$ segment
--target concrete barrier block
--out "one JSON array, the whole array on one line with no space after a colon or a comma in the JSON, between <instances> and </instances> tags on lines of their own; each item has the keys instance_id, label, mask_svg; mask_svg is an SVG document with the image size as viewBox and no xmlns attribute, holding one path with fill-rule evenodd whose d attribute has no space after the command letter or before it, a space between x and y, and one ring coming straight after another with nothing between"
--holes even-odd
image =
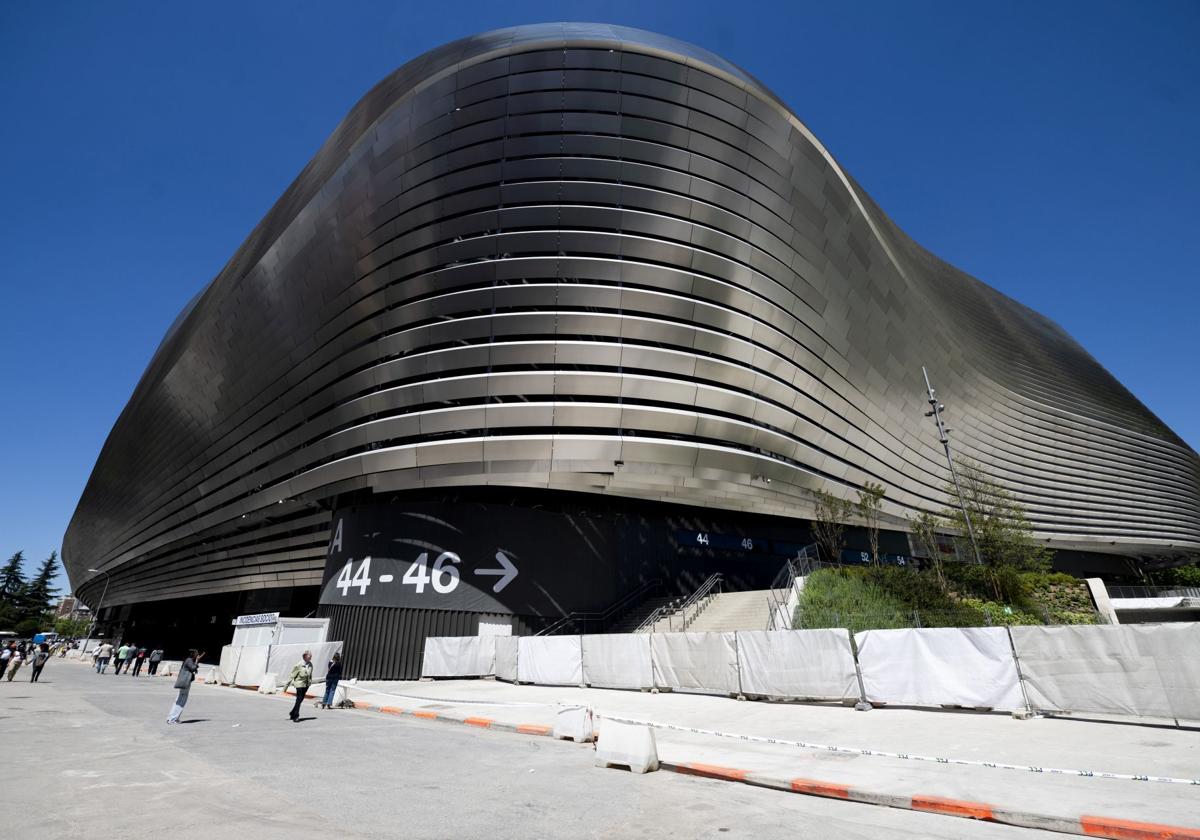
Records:
<instances>
[{"instance_id":1,"label":"concrete barrier block","mask_svg":"<svg viewBox=\"0 0 1200 840\"><path fill-rule=\"evenodd\" d=\"M659 763L653 731L648 727L639 725L618 723L608 720L604 720L597 743L595 765L599 767L624 766L636 773L644 773L659 770Z\"/></svg>"},{"instance_id":2,"label":"concrete barrier block","mask_svg":"<svg viewBox=\"0 0 1200 840\"><path fill-rule=\"evenodd\" d=\"M582 706L572 706L560 709L555 718L553 729L553 738L571 740L579 743L592 742L594 730L592 714L590 708Z\"/></svg>"},{"instance_id":3,"label":"concrete barrier block","mask_svg":"<svg viewBox=\"0 0 1200 840\"><path fill-rule=\"evenodd\" d=\"M273 673L265 673L258 688L258 693L263 694L274 694L278 692L277 679L277 675Z\"/></svg>"}]
</instances>

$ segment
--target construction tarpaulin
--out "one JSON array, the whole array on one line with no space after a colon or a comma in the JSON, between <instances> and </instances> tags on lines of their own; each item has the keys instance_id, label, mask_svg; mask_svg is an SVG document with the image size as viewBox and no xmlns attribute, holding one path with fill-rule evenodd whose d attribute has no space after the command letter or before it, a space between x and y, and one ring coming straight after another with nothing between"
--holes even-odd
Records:
<instances>
[{"instance_id":1,"label":"construction tarpaulin","mask_svg":"<svg viewBox=\"0 0 1200 840\"><path fill-rule=\"evenodd\" d=\"M738 664L741 680L741 692L748 695L829 700L858 700L859 688L848 630L842 629L807 629L803 630L741 631L736 632Z\"/></svg>"},{"instance_id":2,"label":"construction tarpaulin","mask_svg":"<svg viewBox=\"0 0 1200 840\"><path fill-rule=\"evenodd\" d=\"M1200 623L1177 623L1146 625L1018 626L1010 629L1032 708L1041 710L1096 713L1200 721Z\"/></svg>"},{"instance_id":3,"label":"construction tarpaulin","mask_svg":"<svg viewBox=\"0 0 1200 840\"><path fill-rule=\"evenodd\" d=\"M651 633L652 662L655 686L677 690L688 690L734 694L738 693L738 670L735 632L720 633Z\"/></svg>"},{"instance_id":4,"label":"construction tarpaulin","mask_svg":"<svg viewBox=\"0 0 1200 840\"><path fill-rule=\"evenodd\" d=\"M518 675L517 663L518 659L519 638L514 636L497 636L494 643L495 649L495 674L498 679L511 682L517 681Z\"/></svg>"},{"instance_id":5,"label":"construction tarpaulin","mask_svg":"<svg viewBox=\"0 0 1200 840\"><path fill-rule=\"evenodd\" d=\"M582 681L582 658L581 637L577 635L562 636L529 636L519 637L519 643L517 667L519 681L544 685L580 685Z\"/></svg>"},{"instance_id":6,"label":"construction tarpaulin","mask_svg":"<svg viewBox=\"0 0 1200 840\"><path fill-rule=\"evenodd\" d=\"M421 672L421 677L471 677L488 676L494 674L495 651L495 636L462 636L458 637L428 637L425 641Z\"/></svg>"},{"instance_id":7,"label":"construction tarpaulin","mask_svg":"<svg viewBox=\"0 0 1200 840\"><path fill-rule=\"evenodd\" d=\"M236 672L233 678L234 684L241 687L257 688L261 684L267 669L269 649L268 645L241 646ZM280 675L277 681L281 682L286 678Z\"/></svg>"},{"instance_id":8,"label":"construction tarpaulin","mask_svg":"<svg viewBox=\"0 0 1200 840\"><path fill-rule=\"evenodd\" d=\"M653 687L653 676L650 641L652 634L640 633L624 634L584 635L582 641L584 682L591 686L607 688L638 689Z\"/></svg>"},{"instance_id":9,"label":"construction tarpaulin","mask_svg":"<svg viewBox=\"0 0 1200 840\"><path fill-rule=\"evenodd\" d=\"M956 705L1012 711L1025 708L1007 631L1002 627L984 628L940 628L869 630L855 635L865 694L867 701L916 706Z\"/></svg>"},{"instance_id":10,"label":"construction tarpaulin","mask_svg":"<svg viewBox=\"0 0 1200 840\"><path fill-rule=\"evenodd\" d=\"M221 684L229 685L234 683L241 654L242 646L227 645L222 648L218 666L218 679Z\"/></svg>"},{"instance_id":11,"label":"construction tarpaulin","mask_svg":"<svg viewBox=\"0 0 1200 840\"><path fill-rule=\"evenodd\" d=\"M276 674L277 684L282 685L286 682L293 668L302 661L304 651L311 651L313 668L312 677L313 682L324 680L333 654L341 652L344 644L341 640L331 642L286 644L270 646L266 671Z\"/></svg>"}]
</instances>

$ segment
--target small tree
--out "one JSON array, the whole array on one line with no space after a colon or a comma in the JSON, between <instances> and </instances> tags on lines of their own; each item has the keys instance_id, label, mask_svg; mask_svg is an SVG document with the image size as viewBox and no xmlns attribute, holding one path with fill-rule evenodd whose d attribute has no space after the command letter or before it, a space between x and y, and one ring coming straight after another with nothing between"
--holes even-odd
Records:
<instances>
[{"instance_id":1,"label":"small tree","mask_svg":"<svg viewBox=\"0 0 1200 840\"><path fill-rule=\"evenodd\" d=\"M936 573L940 588L946 592L946 585L941 554L941 547L937 534L943 529L943 521L935 515L924 512L917 516L908 518L910 528L918 548L924 551L931 560Z\"/></svg>"},{"instance_id":2,"label":"small tree","mask_svg":"<svg viewBox=\"0 0 1200 840\"><path fill-rule=\"evenodd\" d=\"M879 565L879 543L880 521L882 502L886 492L883 486L868 480L857 493L857 501L854 505L854 509L863 523L867 531L869 541L872 564Z\"/></svg>"},{"instance_id":3,"label":"small tree","mask_svg":"<svg viewBox=\"0 0 1200 840\"><path fill-rule=\"evenodd\" d=\"M52 551L25 588L18 602L20 617L19 626L31 621L48 626L50 621L47 615L51 608L51 603L58 590L52 585L52 581L57 572L57 553Z\"/></svg>"},{"instance_id":4,"label":"small tree","mask_svg":"<svg viewBox=\"0 0 1200 840\"><path fill-rule=\"evenodd\" d=\"M997 598L1002 598L1007 594L1010 600L1019 593L1003 592L1002 581L1012 582L1016 570L1045 571L1049 569L1051 552L1033 539L1031 527L1024 508L1011 492L986 476L979 464L965 458L958 458L957 463L964 504L969 512L981 560L988 569ZM961 536L967 533L962 508L952 507L944 514ZM946 490L952 497L956 497L955 489L950 485Z\"/></svg>"},{"instance_id":5,"label":"small tree","mask_svg":"<svg viewBox=\"0 0 1200 840\"><path fill-rule=\"evenodd\" d=\"M839 558L844 542L845 523L854 508L853 503L822 490L813 490L814 500L813 534L822 553L828 561L835 562Z\"/></svg>"},{"instance_id":6,"label":"small tree","mask_svg":"<svg viewBox=\"0 0 1200 840\"><path fill-rule=\"evenodd\" d=\"M21 569L24 559L22 551L17 551L0 570L0 599L13 604L20 596L26 585Z\"/></svg>"},{"instance_id":7,"label":"small tree","mask_svg":"<svg viewBox=\"0 0 1200 840\"><path fill-rule=\"evenodd\" d=\"M70 639L75 639L83 637L87 632L90 622L87 618L77 617L63 617L56 620L54 624L54 630L59 636Z\"/></svg>"}]
</instances>

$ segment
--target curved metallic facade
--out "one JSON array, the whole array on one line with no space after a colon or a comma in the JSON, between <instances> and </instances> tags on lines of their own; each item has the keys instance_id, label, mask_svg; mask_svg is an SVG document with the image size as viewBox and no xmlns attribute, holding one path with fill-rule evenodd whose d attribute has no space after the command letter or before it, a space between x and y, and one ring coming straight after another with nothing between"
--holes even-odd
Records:
<instances>
[{"instance_id":1,"label":"curved metallic facade","mask_svg":"<svg viewBox=\"0 0 1200 840\"><path fill-rule=\"evenodd\" d=\"M262 588L320 585L331 509L345 495L487 485L576 491L805 518L814 487L849 496L868 479L885 485L888 517L945 507L946 464L925 410L921 365L928 366L948 407L957 446L1024 500L1039 536L1054 546L1152 556L1200 550L1200 458L1053 322L928 254L897 229L792 113L754 78L703 50L660 36L611 26L558 24L492 32L443 46L405 65L364 96L226 266L172 326L104 446L66 536L63 554L80 593L94 601L103 579L91 567L111 572L111 605Z\"/></svg>"}]
</instances>

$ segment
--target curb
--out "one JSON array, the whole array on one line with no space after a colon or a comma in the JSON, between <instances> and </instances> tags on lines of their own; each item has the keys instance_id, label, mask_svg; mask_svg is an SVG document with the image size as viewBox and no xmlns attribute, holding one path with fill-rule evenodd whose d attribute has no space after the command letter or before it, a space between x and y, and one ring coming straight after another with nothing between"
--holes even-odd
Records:
<instances>
[{"instance_id":1,"label":"curb","mask_svg":"<svg viewBox=\"0 0 1200 840\"><path fill-rule=\"evenodd\" d=\"M439 712L423 710L408 710L394 706L381 706L358 700L353 700L355 709L375 712L389 715L411 717L423 720L451 723L489 730L544 737L551 737L553 728L549 725L528 723L514 724L502 722L489 718L476 716L460 717ZM292 692L285 692L293 697Z\"/></svg>"},{"instance_id":2,"label":"curb","mask_svg":"<svg viewBox=\"0 0 1200 840\"><path fill-rule=\"evenodd\" d=\"M809 779L773 777L744 769L697 763L659 762L662 769L683 774L726 781L732 781L784 791L956 817L1114 840L1200 840L1200 828L1190 828L1088 815L1071 818L1003 808L988 803L915 794L910 796L876 792L841 784Z\"/></svg>"},{"instance_id":3,"label":"curb","mask_svg":"<svg viewBox=\"0 0 1200 840\"><path fill-rule=\"evenodd\" d=\"M1004 808L988 803L917 794L909 795L876 792L839 783L803 778L776 777L744 769L701 763L660 761L660 770L721 781L736 782L793 793L942 815L1112 840L1200 840L1200 829L1090 815L1072 818ZM544 724L512 724L475 716L461 717L428 710L408 710L394 706L382 706L355 699L354 709L541 737L552 737L552 727Z\"/></svg>"}]
</instances>

